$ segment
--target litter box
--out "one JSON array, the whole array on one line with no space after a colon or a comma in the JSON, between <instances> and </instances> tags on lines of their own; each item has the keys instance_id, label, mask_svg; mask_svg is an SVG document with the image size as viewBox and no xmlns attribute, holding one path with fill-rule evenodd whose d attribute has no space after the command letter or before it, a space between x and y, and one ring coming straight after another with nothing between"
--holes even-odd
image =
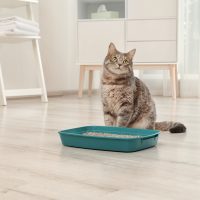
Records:
<instances>
[{"instance_id":1,"label":"litter box","mask_svg":"<svg viewBox=\"0 0 200 200\"><path fill-rule=\"evenodd\" d=\"M141 150L156 146L159 134L159 131L155 130L139 129L127 128L119 127L97 126L86 126L82 127L65 130L60 131L59 134L63 145L66 146L82 148L98 150L114 151L123 152L132 152Z\"/></svg>"}]
</instances>

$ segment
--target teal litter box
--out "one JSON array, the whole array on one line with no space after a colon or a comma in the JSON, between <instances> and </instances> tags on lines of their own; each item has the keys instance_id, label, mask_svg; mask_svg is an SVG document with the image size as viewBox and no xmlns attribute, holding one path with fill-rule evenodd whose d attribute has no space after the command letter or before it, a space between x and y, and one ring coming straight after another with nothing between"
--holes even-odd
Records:
<instances>
[{"instance_id":1,"label":"teal litter box","mask_svg":"<svg viewBox=\"0 0 200 200\"><path fill-rule=\"evenodd\" d=\"M119 127L97 126L86 126L82 127L65 130L59 132L62 143L65 146L75 147L82 148L98 150L114 151L123 152L132 152L141 150L156 146L159 134L159 131L155 130L139 129L127 128Z\"/></svg>"}]
</instances>

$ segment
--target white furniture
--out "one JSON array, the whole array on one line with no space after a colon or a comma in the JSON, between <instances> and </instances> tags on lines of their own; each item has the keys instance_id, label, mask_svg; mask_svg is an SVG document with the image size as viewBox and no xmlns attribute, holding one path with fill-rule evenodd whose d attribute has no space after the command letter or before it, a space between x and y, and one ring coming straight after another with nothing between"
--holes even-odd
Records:
<instances>
[{"instance_id":1,"label":"white furniture","mask_svg":"<svg viewBox=\"0 0 200 200\"><path fill-rule=\"evenodd\" d=\"M177 0L110 0L106 1L100 0L78 0L77 40L78 46L78 52L77 61L80 66L91 66L95 65L95 69L97 65L101 66L106 55L109 43L113 42L120 51L127 51L136 47L137 51L134 60L135 68L144 70L151 69L162 70L164 69L169 70L171 79L172 93L173 98L175 99L177 94L177 16ZM101 19L95 20L90 18L91 13L94 12L101 3L106 5L109 10L118 11L120 18L116 19ZM81 87L82 87L80 82L79 93L80 98L82 96Z\"/></svg>"},{"instance_id":2,"label":"white furniture","mask_svg":"<svg viewBox=\"0 0 200 200\"><path fill-rule=\"evenodd\" d=\"M16 43L18 42L31 41L34 53L35 59L36 60L38 65L37 69L38 73L37 73L40 86L40 88L21 89L7 90L5 89L1 67L1 64L0 67L0 104L3 105L7 105L6 97L28 96L33 96L37 95L41 96L42 102L48 102L46 88L44 77L42 64L39 46L38 40L41 38L38 36L0 36L0 43L11 43L15 42ZM34 20L34 17L32 8L32 4L34 3L38 3L38 0L1 0L0 3L0 7L11 8L21 7L21 6L25 7L27 11L28 17L30 20Z\"/></svg>"}]
</instances>

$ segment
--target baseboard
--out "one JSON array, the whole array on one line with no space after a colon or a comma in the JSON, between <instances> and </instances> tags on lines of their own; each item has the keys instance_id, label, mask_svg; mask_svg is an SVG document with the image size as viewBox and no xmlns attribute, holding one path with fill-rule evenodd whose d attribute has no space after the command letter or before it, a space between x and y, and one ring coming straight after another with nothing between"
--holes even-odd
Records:
<instances>
[{"instance_id":1,"label":"baseboard","mask_svg":"<svg viewBox=\"0 0 200 200\"><path fill-rule=\"evenodd\" d=\"M48 91L47 93L49 98L50 97L60 96L71 95L77 95L78 97L78 90L64 90L60 91ZM94 89L92 92L92 94L97 94L99 93L99 89ZM83 90L83 94L86 95L87 95L88 91L87 90Z\"/></svg>"},{"instance_id":2,"label":"baseboard","mask_svg":"<svg viewBox=\"0 0 200 200\"><path fill-rule=\"evenodd\" d=\"M76 90L67 90L69 91L61 90L63 91L59 90L61 91L57 90L59 91L48 91L47 94L48 97L57 97L62 96L73 95L78 97L78 91ZM24 96L16 97L18 96L12 97L7 97L8 101L10 99L16 100L15 99L17 100L18 99L25 99L29 98L30 99L39 98L39 96L37 95L35 96ZM92 94L97 94L100 92L98 91L100 90L96 89L92 91ZM83 93L83 95L87 95L88 91L86 90L84 90Z\"/></svg>"}]
</instances>

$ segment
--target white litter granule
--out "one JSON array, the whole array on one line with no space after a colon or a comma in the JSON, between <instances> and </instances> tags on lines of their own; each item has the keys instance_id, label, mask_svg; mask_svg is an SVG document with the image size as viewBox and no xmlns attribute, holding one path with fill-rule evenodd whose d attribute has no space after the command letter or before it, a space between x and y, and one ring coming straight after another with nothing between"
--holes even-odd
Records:
<instances>
[{"instance_id":1,"label":"white litter granule","mask_svg":"<svg viewBox=\"0 0 200 200\"><path fill-rule=\"evenodd\" d=\"M129 135L117 134L107 133L93 132L85 132L87 133L83 133L83 135L91 136L106 137L121 138L138 138L141 136Z\"/></svg>"}]
</instances>

